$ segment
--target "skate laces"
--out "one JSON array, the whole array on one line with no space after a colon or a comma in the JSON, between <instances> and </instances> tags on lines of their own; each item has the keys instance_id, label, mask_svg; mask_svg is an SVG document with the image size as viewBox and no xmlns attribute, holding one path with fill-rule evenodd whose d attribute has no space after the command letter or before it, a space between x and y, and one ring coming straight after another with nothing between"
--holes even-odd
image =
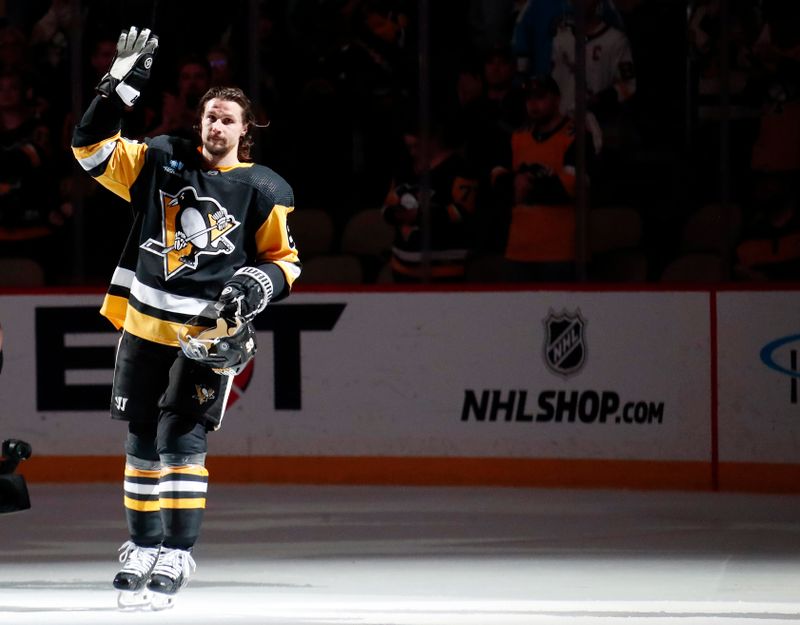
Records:
<instances>
[{"instance_id":1,"label":"skate laces","mask_svg":"<svg viewBox=\"0 0 800 625\"><path fill-rule=\"evenodd\" d=\"M125 564L120 572L127 572L142 576L149 574L159 556L160 547L145 547L139 546L131 541L126 541L119 549L120 552L119 561Z\"/></svg>"},{"instance_id":2,"label":"skate laces","mask_svg":"<svg viewBox=\"0 0 800 625\"><path fill-rule=\"evenodd\" d=\"M168 577L173 580L177 580L182 576L186 581L193 574L196 569L196 564L190 553L185 550L177 549L163 548L160 554L153 570L152 575L163 575Z\"/></svg>"}]
</instances>

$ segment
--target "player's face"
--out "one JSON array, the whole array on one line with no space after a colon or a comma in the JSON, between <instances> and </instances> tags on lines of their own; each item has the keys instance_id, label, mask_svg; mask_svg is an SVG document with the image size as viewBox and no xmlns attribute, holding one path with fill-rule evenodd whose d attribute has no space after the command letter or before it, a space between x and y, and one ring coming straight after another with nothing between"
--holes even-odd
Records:
<instances>
[{"instance_id":1,"label":"player's face","mask_svg":"<svg viewBox=\"0 0 800 625\"><path fill-rule=\"evenodd\" d=\"M239 103L213 98L206 104L201 123L201 138L204 151L214 157L221 158L231 153L236 154L239 142L246 132L246 127L242 121L243 111Z\"/></svg>"}]
</instances>

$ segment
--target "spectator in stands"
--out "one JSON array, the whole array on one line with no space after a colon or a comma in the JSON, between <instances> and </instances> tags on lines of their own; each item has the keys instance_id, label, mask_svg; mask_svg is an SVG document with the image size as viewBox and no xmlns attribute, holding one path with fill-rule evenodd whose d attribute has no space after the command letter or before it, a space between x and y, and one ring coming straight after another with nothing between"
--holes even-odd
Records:
<instances>
[{"instance_id":1,"label":"spectator in stands","mask_svg":"<svg viewBox=\"0 0 800 625\"><path fill-rule=\"evenodd\" d=\"M552 49L554 36L559 26L566 18L571 22L572 6L568 0L523 0L512 33L512 44L517 61L517 70L528 77L547 74L552 71ZM622 29L622 19L620 14L612 0L601 0L599 8L603 21L617 28Z\"/></svg>"},{"instance_id":2,"label":"spectator in stands","mask_svg":"<svg viewBox=\"0 0 800 625\"><path fill-rule=\"evenodd\" d=\"M361 197L354 198L357 203L368 206L373 204L374 198L383 196L391 178L392 163L390 158L396 147L398 139L395 128L386 121L396 118L396 111L402 109L416 85L414 50L407 45L408 16L400 0L363 0L353 12L352 35L332 61L328 74L334 81L337 97L342 99L351 129L354 182L355 190Z\"/></svg>"},{"instance_id":3,"label":"spectator in stands","mask_svg":"<svg viewBox=\"0 0 800 625\"><path fill-rule=\"evenodd\" d=\"M739 278L753 279L796 280L800 269L800 213L798 207L800 200L800 69L800 34L797 29L800 7L795 3L764 3L764 25L753 47L753 58L758 79L764 87L766 95L757 136L752 149L751 163L754 188L752 206L746 219L747 226L737 250L736 272Z\"/></svg>"},{"instance_id":4,"label":"spectator in stands","mask_svg":"<svg viewBox=\"0 0 800 625\"><path fill-rule=\"evenodd\" d=\"M206 56L210 72L210 77L209 81L211 86L232 86L237 82L234 76L233 55L230 49L222 45L215 45L210 48Z\"/></svg>"},{"instance_id":5,"label":"spectator in stands","mask_svg":"<svg viewBox=\"0 0 800 625\"><path fill-rule=\"evenodd\" d=\"M498 156L504 152L513 131L524 123L526 118L524 90L514 80L513 60L508 46L494 47L484 56L467 54L456 67L455 96L446 99L453 101L451 114L458 120L465 140L464 149L467 159L481 170L487 170L497 163Z\"/></svg>"},{"instance_id":6,"label":"spectator in stands","mask_svg":"<svg viewBox=\"0 0 800 625\"><path fill-rule=\"evenodd\" d=\"M517 70L525 76L545 75L552 71L552 41L558 24L564 14L564 0L526 0L523 4L516 21L512 35L512 44L516 60Z\"/></svg>"},{"instance_id":7,"label":"spectator in stands","mask_svg":"<svg viewBox=\"0 0 800 625\"><path fill-rule=\"evenodd\" d=\"M755 193L758 209L746 226L736 249L734 276L740 280L754 280L759 281L772 280L796 281L800 275L800 209L798 209L798 178L781 175L761 176Z\"/></svg>"},{"instance_id":8,"label":"spectator in stands","mask_svg":"<svg viewBox=\"0 0 800 625\"><path fill-rule=\"evenodd\" d=\"M32 66L32 72L26 79L33 87L36 113L39 118L48 125L54 137L58 136L65 118L71 107L71 99L62 95L70 93L73 86L73 77L70 65L71 52L70 48L72 29L81 19L79 5L69 0L52 0L48 9L31 27L28 45L28 51Z\"/></svg>"},{"instance_id":9,"label":"spectator in stands","mask_svg":"<svg viewBox=\"0 0 800 625\"><path fill-rule=\"evenodd\" d=\"M211 70L206 59L200 56L189 56L180 60L177 68L175 89L167 89L163 94L160 124L146 133L151 137L166 134L193 140L197 140L197 133L194 127L196 120L196 110L200 99L210 86L211 76Z\"/></svg>"},{"instance_id":10,"label":"spectator in stands","mask_svg":"<svg viewBox=\"0 0 800 625\"><path fill-rule=\"evenodd\" d=\"M491 122L498 126L498 130L506 131L509 135L525 121L525 97L518 82L515 82L516 72L513 53L508 45L501 45L495 47L488 52L484 60L483 69L486 88L486 98L489 105L488 113Z\"/></svg>"},{"instance_id":11,"label":"spectator in stands","mask_svg":"<svg viewBox=\"0 0 800 625\"><path fill-rule=\"evenodd\" d=\"M392 248L391 267L395 282L451 282L464 280L466 261L471 250L471 228L477 200L477 179L457 150L458 141L447 123L434 122L429 143L429 157L423 154L419 127L413 126L407 128L403 136L408 158L395 175L383 208L384 219L396 229ZM430 234L429 238L430 250L425 249L425 201L428 207ZM429 193L424 193L421 176L427 163L428 168Z\"/></svg>"},{"instance_id":12,"label":"spectator in stands","mask_svg":"<svg viewBox=\"0 0 800 625\"><path fill-rule=\"evenodd\" d=\"M722 9L720 0L702 0L694 3L690 16L688 33L693 83L697 105L696 110L697 119L692 152L696 166L692 168L697 175L693 189L694 198L700 202L715 201L719 198L720 180L716 173L707 171L706 163L719 159L720 119L727 116L728 132L730 179L735 196L749 193L750 154L758 123L758 109L761 103L753 47L760 29L759 11L754 0L745 0L729 3L727 15L728 25L727 49L722 49ZM727 73L723 75L721 64L723 57L727 62Z\"/></svg>"},{"instance_id":13,"label":"spectator in stands","mask_svg":"<svg viewBox=\"0 0 800 625\"><path fill-rule=\"evenodd\" d=\"M470 41L474 49L483 52L487 52L499 45L509 45L509 36L513 28L514 12L514 0L469 0L469 11Z\"/></svg>"},{"instance_id":14,"label":"spectator in stands","mask_svg":"<svg viewBox=\"0 0 800 625\"><path fill-rule=\"evenodd\" d=\"M512 208L505 252L508 280L527 282L550 281L570 281L575 279L576 241L576 209L575 205L576 163L575 130L573 120L561 112L559 86L551 76L531 78L527 87L527 109L530 123L514 132L506 162L493 171L494 187L505 188ZM592 152L589 148L587 152L587 169L591 172Z\"/></svg>"},{"instance_id":15,"label":"spectator in stands","mask_svg":"<svg viewBox=\"0 0 800 625\"><path fill-rule=\"evenodd\" d=\"M800 32L797 27L800 9L796 3L782 4L767 5L771 8L766 14L766 21L754 48L754 54L760 64L766 93L758 134L753 148L751 165L757 177L764 175L771 178L777 175L796 179L800 178Z\"/></svg>"},{"instance_id":16,"label":"spectator in stands","mask_svg":"<svg viewBox=\"0 0 800 625\"><path fill-rule=\"evenodd\" d=\"M502 160L508 148L513 130L511 119L503 119L499 112L503 109L488 98L486 91L485 65L482 58L467 54L458 67L455 85L455 96L449 114L457 125L461 138L461 153L478 177L479 196L475 219L476 224L474 244L478 253L497 254L504 248L507 229L497 217L497 203L502 201L494 196L490 183L491 168ZM524 112L524 93L519 89L522 98L520 106Z\"/></svg>"},{"instance_id":17,"label":"spectator in stands","mask_svg":"<svg viewBox=\"0 0 800 625\"><path fill-rule=\"evenodd\" d=\"M0 73L0 236L2 255L6 257L27 257L38 261L46 273L47 279L52 279L59 268L59 255L54 242L56 234L65 217L61 212L57 178L52 166L53 151L48 128L37 119L26 95L30 93L19 73Z\"/></svg>"},{"instance_id":18,"label":"spectator in stands","mask_svg":"<svg viewBox=\"0 0 800 625\"><path fill-rule=\"evenodd\" d=\"M25 83L28 94L28 100L34 114L41 118L53 104L44 97L40 97L43 92L41 86L46 86L48 81L53 82L59 79L63 82L63 77L56 77L48 66L35 63L36 51L22 29L14 25L4 23L0 28L0 73L18 75ZM63 89L60 93L67 92Z\"/></svg>"},{"instance_id":19,"label":"spectator in stands","mask_svg":"<svg viewBox=\"0 0 800 625\"><path fill-rule=\"evenodd\" d=\"M587 127L591 129L597 153L604 144L618 145L619 126L625 105L629 103L636 90L636 79L630 44L624 32L604 21L604 6L601 0L572 0L585 2L587 26L586 57L586 73L587 111L592 115L587 117ZM561 92L561 108L564 113L573 114L575 109L576 86L575 73L575 42L574 23L571 16L567 16L557 28L552 44L552 74ZM598 129L594 120L600 123Z\"/></svg>"},{"instance_id":20,"label":"spectator in stands","mask_svg":"<svg viewBox=\"0 0 800 625\"><path fill-rule=\"evenodd\" d=\"M30 63L28 57L28 42L24 33L18 28L12 25L7 24L0 26L0 72L26 72L30 70Z\"/></svg>"}]
</instances>

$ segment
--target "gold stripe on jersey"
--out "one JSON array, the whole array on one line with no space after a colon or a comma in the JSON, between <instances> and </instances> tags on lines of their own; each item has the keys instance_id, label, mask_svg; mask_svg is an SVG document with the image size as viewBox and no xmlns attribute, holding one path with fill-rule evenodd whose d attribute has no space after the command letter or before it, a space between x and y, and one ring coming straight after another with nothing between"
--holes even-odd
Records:
<instances>
[{"instance_id":1,"label":"gold stripe on jersey","mask_svg":"<svg viewBox=\"0 0 800 625\"><path fill-rule=\"evenodd\" d=\"M139 512L152 512L159 511L161 507L160 501L139 501L126 496L124 498L124 506L125 508Z\"/></svg>"},{"instance_id":2,"label":"gold stripe on jersey","mask_svg":"<svg viewBox=\"0 0 800 625\"><path fill-rule=\"evenodd\" d=\"M109 319L117 330L121 329L125 322L128 305L128 301L126 297L107 294L104 298L100 311L101 315Z\"/></svg>"},{"instance_id":3,"label":"gold stripe on jersey","mask_svg":"<svg viewBox=\"0 0 800 625\"><path fill-rule=\"evenodd\" d=\"M183 327L183 323L166 321L143 313L128 305L124 318L123 326L126 331L138 337L169 346L179 346L178 332ZM190 331L199 331L203 328L189 326Z\"/></svg>"},{"instance_id":4,"label":"gold stripe on jersey","mask_svg":"<svg viewBox=\"0 0 800 625\"><path fill-rule=\"evenodd\" d=\"M102 174L94 177L98 182L117 195L128 201L131 199L129 190L143 168L145 161L146 144L133 142L122 137L119 132L112 137L87 147L73 147L73 153L83 168L89 171L105 162L105 168Z\"/></svg>"}]
</instances>

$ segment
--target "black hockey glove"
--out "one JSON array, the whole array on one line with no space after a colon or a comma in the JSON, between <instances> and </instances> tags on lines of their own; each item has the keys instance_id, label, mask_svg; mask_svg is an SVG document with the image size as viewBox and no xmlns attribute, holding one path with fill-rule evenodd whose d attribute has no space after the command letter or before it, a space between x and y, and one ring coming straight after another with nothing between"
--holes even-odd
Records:
<instances>
[{"instance_id":1,"label":"black hockey glove","mask_svg":"<svg viewBox=\"0 0 800 625\"><path fill-rule=\"evenodd\" d=\"M221 317L227 321L233 323L237 320L250 321L265 308L272 296L273 290L272 282L267 274L255 267L242 267L234 275L225 285L218 299L217 308Z\"/></svg>"},{"instance_id":2,"label":"black hockey glove","mask_svg":"<svg viewBox=\"0 0 800 625\"><path fill-rule=\"evenodd\" d=\"M158 46L158 38L148 29L144 29L139 32L136 26L132 26L129 31L123 31L118 40L116 53L109 70L96 87L96 91L104 97L111 97L115 95L125 106L132 106L138 99L149 77L155 53Z\"/></svg>"}]
</instances>

